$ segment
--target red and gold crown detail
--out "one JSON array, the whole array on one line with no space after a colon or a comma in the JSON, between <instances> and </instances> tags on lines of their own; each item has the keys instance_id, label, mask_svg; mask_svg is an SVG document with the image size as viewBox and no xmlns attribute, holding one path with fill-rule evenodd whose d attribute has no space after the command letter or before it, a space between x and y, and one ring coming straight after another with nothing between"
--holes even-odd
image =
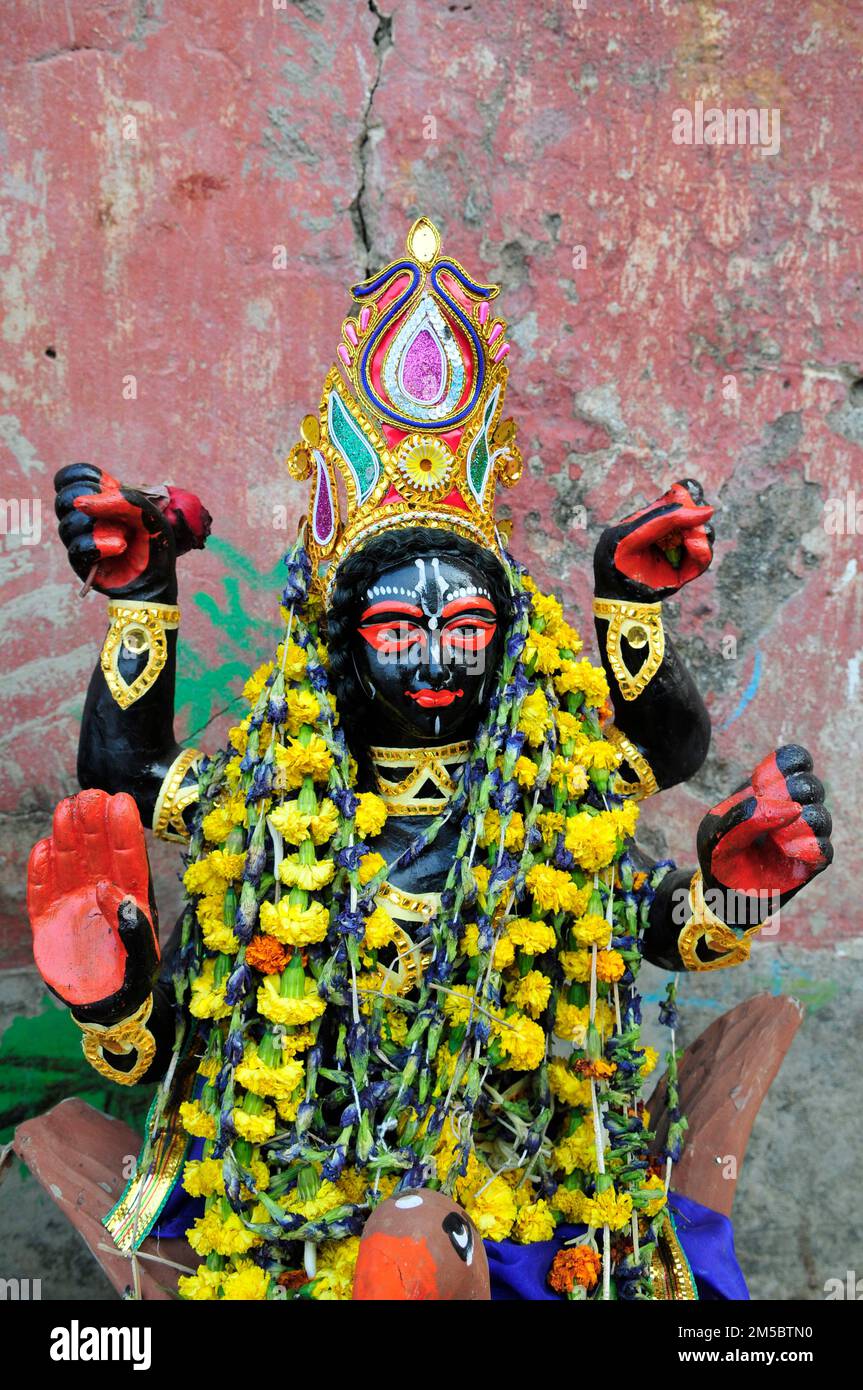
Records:
<instances>
[{"instance_id":1,"label":"red and gold crown detail","mask_svg":"<svg viewBox=\"0 0 863 1390\"><path fill-rule=\"evenodd\" d=\"M522 472L513 421L501 419L507 378L505 323L490 312L499 287L475 283L457 261L440 256L440 235L429 219L419 218L408 233L405 255L350 291L360 310L343 324L337 364L326 377L319 414L304 417L300 442L289 452L288 469L296 480L311 480L307 543L316 573L329 563L330 582L338 562L373 536L392 526L426 526L453 531L495 551L502 545L494 514L496 482L511 486Z\"/></svg>"}]
</instances>

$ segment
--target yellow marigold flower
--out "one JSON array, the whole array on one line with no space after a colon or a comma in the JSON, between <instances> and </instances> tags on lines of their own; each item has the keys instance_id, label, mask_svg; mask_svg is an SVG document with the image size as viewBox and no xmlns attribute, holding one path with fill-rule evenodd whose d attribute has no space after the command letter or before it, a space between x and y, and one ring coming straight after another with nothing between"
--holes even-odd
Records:
<instances>
[{"instance_id":1,"label":"yellow marigold flower","mask_svg":"<svg viewBox=\"0 0 863 1390\"><path fill-rule=\"evenodd\" d=\"M215 894L224 891L227 884L237 879L241 876L245 860L245 853L230 853L218 849L212 851L188 867L184 873L183 882L188 891L195 894Z\"/></svg>"},{"instance_id":2,"label":"yellow marigold flower","mask_svg":"<svg viewBox=\"0 0 863 1390\"><path fill-rule=\"evenodd\" d=\"M554 929L543 921L536 921L523 917L513 919L506 924L505 931L509 941L529 955L541 955L555 947L557 938ZM553 874L559 872L552 869Z\"/></svg>"},{"instance_id":3,"label":"yellow marigold flower","mask_svg":"<svg viewBox=\"0 0 863 1390\"><path fill-rule=\"evenodd\" d=\"M314 1037L310 1029L302 1029L289 1034L285 1034L279 1039L282 1049L286 1056L291 1057L313 1045Z\"/></svg>"},{"instance_id":4,"label":"yellow marigold flower","mask_svg":"<svg viewBox=\"0 0 863 1390\"><path fill-rule=\"evenodd\" d=\"M488 867L480 864L475 864L470 867L479 897L485 897L488 891L490 876L490 871Z\"/></svg>"},{"instance_id":5,"label":"yellow marigold flower","mask_svg":"<svg viewBox=\"0 0 863 1390\"><path fill-rule=\"evenodd\" d=\"M299 681L305 673L307 664L305 650L293 641L289 641L287 653L284 653L284 644L280 643L277 649L276 660L284 672L286 681Z\"/></svg>"},{"instance_id":6,"label":"yellow marigold flower","mask_svg":"<svg viewBox=\"0 0 863 1390\"><path fill-rule=\"evenodd\" d=\"M535 669L543 674L549 674L559 669L562 663L562 659L555 639L537 631L531 628L528 632L525 646L524 657L526 663L536 662Z\"/></svg>"},{"instance_id":7,"label":"yellow marigold flower","mask_svg":"<svg viewBox=\"0 0 863 1390\"><path fill-rule=\"evenodd\" d=\"M609 695L609 687L603 671L585 659L577 662L564 661L562 668L553 676L555 688L559 695L582 693L588 706L601 706Z\"/></svg>"},{"instance_id":8,"label":"yellow marigold flower","mask_svg":"<svg viewBox=\"0 0 863 1390\"><path fill-rule=\"evenodd\" d=\"M358 874L360 884L364 886L370 882L380 870L385 867L386 862L382 855L376 852L369 852L361 857Z\"/></svg>"},{"instance_id":9,"label":"yellow marigold flower","mask_svg":"<svg viewBox=\"0 0 863 1390\"><path fill-rule=\"evenodd\" d=\"M556 627L552 634L560 648L571 652L575 655L582 650L583 644L581 637L575 629L565 621L561 621Z\"/></svg>"},{"instance_id":10,"label":"yellow marigold flower","mask_svg":"<svg viewBox=\"0 0 863 1390\"><path fill-rule=\"evenodd\" d=\"M279 832L288 843L298 845L310 837L310 830L311 814L299 812L297 800L291 800L283 803L272 810L268 818L274 829Z\"/></svg>"},{"instance_id":11,"label":"yellow marigold flower","mask_svg":"<svg viewBox=\"0 0 863 1390\"><path fill-rule=\"evenodd\" d=\"M310 824L313 840L317 846L326 843L334 837L339 825L339 812L334 803L328 798L323 798L318 813L311 817Z\"/></svg>"},{"instance_id":12,"label":"yellow marigold flower","mask_svg":"<svg viewBox=\"0 0 863 1390\"><path fill-rule=\"evenodd\" d=\"M209 959L204 962L200 975L191 983L191 996L189 1004L189 1012L196 1018L205 1018L218 1019L226 1017L231 1014L231 1006L226 1004L224 999L227 978L216 986L215 979L215 959Z\"/></svg>"},{"instance_id":13,"label":"yellow marigold flower","mask_svg":"<svg viewBox=\"0 0 863 1390\"><path fill-rule=\"evenodd\" d=\"M549 777L550 784L555 787L563 786L569 798L573 799L578 797L587 789L588 783L587 772L578 760L578 755L565 756L558 754L553 757Z\"/></svg>"},{"instance_id":14,"label":"yellow marigold flower","mask_svg":"<svg viewBox=\"0 0 863 1390\"><path fill-rule=\"evenodd\" d=\"M518 812L514 812L511 817L507 826L504 842L504 848L511 850L523 849L525 832L523 816ZM492 810L485 813L483 832L479 842L485 847L493 844L497 846L500 840L501 824L500 814L496 811Z\"/></svg>"},{"instance_id":15,"label":"yellow marigold flower","mask_svg":"<svg viewBox=\"0 0 863 1390\"><path fill-rule=\"evenodd\" d=\"M531 609L534 614L545 623L545 631L552 631L556 625L563 620L563 609L559 600L554 595L546 595L537 590L531 596Z\"/></svg>"},{"instance_id":16,"label":"yellow marigold flower","mask_svg":"<svg viewBox=\"0 0 863 1390\"><path fill-rule=\"evenodd\" d=\"M564 1059L556 1058L551 1061L548 1068L549 1087L556 1099L566 1106L572 1108L589 1106L591 1102L590 1082L572 1073Z\"/></svg>"},{"instance_id":17,"label":"yellow marigold flower","mask_svg":"<svg viewBox=\"0 0 863 1390\"><path fill-rule=\"evenodd\" d=\"M305 984L305 995L301 998L284 997L279 992L279 979L268 975L257 991L258 1012L270 1021L287 1025L304 1024L321 1015L325 1008L325 1002L318 994L315 982L307 978Z\"/></svg>"},{"instance_id":18,"label":"yellow marigold flower","mask_svg":"<svg viewBox=\"0 0 863 1390\"><path fill-rule=\"evenodd\" d=\"M530 1071L539 1066L545 1056L546 1042L546 1035L539 1025L523 1015L514 1014L507 1017L505 1023L495 1023L494 1028L495 1035L500 1046L506 1055L506 1066L514 1070Z\"/></svg>"},{"instance_id":19,"label":"yellow marigold flower","mask_svg":"<svg viewBox=\"0 0 863 1390\"><path fill-rule=\"evenodd\" d=\"M593 817L585 811L568 818L565 836L565 845L587 872L594 872L610 863L614 855L618 839L616 826L608 814L601 812Z\"/></svg>"},{"instance_id":20,"label":"yellow marigold flower","mask_svg":"<svg viewBox=\"0 0 863 1390\"><path fill-rule=\"evenodd\" d=\"M256 1245L261 1243L261 1237L250 1231L245 1227L236 1213L232 1212L226 1217L222 1217L213 1209L197 1219L187 1233L187 1240L197 1254L204 1256L213 1253L226 1256L245 1253Z\"/></svg>"},{"instance_id":21,"label":"yellow marigold flower","mask_svg":"<svg viewBox=\"0 0 863 1390\"><path fill-rule=\"evenodd\" d=\"M288 716L288 730L291 735L296 735L302 725L314 725L319 718L320 710L317 696L312 690L296 689L288 689L286 697Z\"/></svg>"},{"instance_id":22,"label":"yellow marigold flower","mask_svg":"<svg viewBox=\"0 0 863 1390\"><path fill-rule=\"evenodd\" d=\"M393 939L395 928L394 922L388 912L383 907L377 907L366 920L364 940L364 945L369 949L379 949L390 943Z\"/></svg>"},{"instance_id":23,"label":"yellow marigold flower","mask_svg":"<svg viewBox=\"0 0 863 1390\"><path fill-rule=\"evenodd\" d=\"M619 766L622 756L614 746L603 739L588 740L578 749L578 757L585 767L600 770L610 771L614 770Z\"/></svg>"},{"instance_id":24,"label":"yellow marigold flower","mask_svg":"<svg viewBox=\"0 0 863 1390\"><path fill-rule=\"evenodd\" d=\"M640 815L640 808L639 803L631 799L627 799L618 807L611 808L607 813L616 831L619 838L625 840L633 835Z\"/></svg>"},{"instance_id":25,"label":"yellow marigold flower","mask_svg":"<svg viewBox=\"0 0 863 1390\"><path fill-rule=\"evenodd\" d=\"M279 867L279 879L289 887L298 887L306 891L314 892L331 882L335 873L335 862L329 858L305 864L298 856L291 855L283 859Z\"/></svg>"},{"instance_id":26,"label":"yellow marigold flower","mask_svg":"<svg viewBox=\"0 0 863 1390\"><path fill-rule=\"evenodd\" d=\"M499 972L504 970L514 963L515 955L515 947L511 938L506 934L499 936L495 944L492 960L493 968Z\"/></svg>"},{"instance_id":27,"label":"yellow marigold flower","mask_svg":"<svg viewBox=\"0 0 863 1390\"><path fill-rule=\"evenodd\" d=\"M583 732L582 722L579 716L570 714L564 710L557 708L553 714L561 741L574 742L582 747L587 741Z\"/></svg>"},{"instance_id":28,"label":"yellow marigold flower","mask_svg":"<svg viewBox=\"0 0 863 1390\"><path fill-rule=\"evenodd\" d=\"M572 924L570 930L581 947L590 947L595 944L601 948L607 946L611 939L612 930L611 925L605 918L597 914L586 914L577 918Z\"/></svg>"},{"instance_id":29,"label":"yellow marigold flower","mask_svg":"<svg viewBox=\"0 0 863 1390\"><path fill-rule=\"evenodd\" d=\"M260 906L260 928L285 945L300 947L322 941L326 936L329 925L329 915L325 905L316 901L310 902L305 908L290 904L289 898L282 898L277 905L266 901Z\"/></svg>"},{"instance_id":30,"label":"yellow marigold flower","mask_svg":"<svg viewBox=\"0 0 863 1390\"><path fill-rule=\"evenodd\" d=\"M234 1125L239 1135L250 1142L256 1144L264 1142L271 1137L275 1131L275 1110L270 1106L265 1106L259 1114L252 1114L239 1107L234 1107L232 1114Z\"/></svg>"},{"instance_id":31,"label":"yellow marigold flower","mask_svg":"<svg viewBox=\"0 0 863 1390\"><path fill-rule=\"evenodd\" d=\"M584 1047L587 1027L589 1022L589 1007L572 1004L562 999L558 1001L553 1030L556 1036L564 1040L573 1042L576 1047Z\"/></svg>"},{"instance_id":32,"label":"yellow marigold flower","mask_svg":"<svg viewBox=\"0 0 863 1390\"><path fill-rule=\"evenodd\" d=\"M532 789L536 781L538 770L536 763L529 757L522 755L516 760L514 768L514 775L520 786L526 789Z\"/></svg>"},{"instance_id":33,"label":"yellow marigold flower","mask_svg":"<svg viewBox=\"0 0 863 1390\"><path fill-rule=\"evenodd\" d=\"M208 916L202 923L203 940L208 949L218 953L233 954L237 951L239 943L231 928L220 917L214 918Z\"/></svg>"},{"instance_id":34,"label":"yellow marigold flower","mask_svg":"<svg viewBox=\"0 0 863 1390\"><path fill-rule=\"evenodd\" d=\"M565 820L562 812L546 811L539 813L536 822L545 844L551 844L556 836L564 830Z\"/></svg>"},{"instance_id":35,"label":"yellow marigold flower","mask_svg":"<svg viewBox=\"0 0 863 1390\"><path fill-rule=\"evenodd\" d=\"M447 992L443 997L443 1011L455 1028L468 1022L476 996L475 989L467 985L454 985L451 992Z\"/></svg>"},{"instance_id":36,"label":"yellow marigold flower","mask_svg":"<svg viewBox=\"0 0 863 1390\"><path fill-rule=\"evenodd\" d=\"M643 1047L644 1055L644 1059L640 1068L640 1075L645 1078L651 1074L655 1069L657 1064L659 1054L655 1048L648 1046Z\"/></svg>"},{"instance_id":37,"label":"yellow marigold flower","mask_svg":"<svg viewBox=\"0 0 863 1390\"><path fill-rule=\"evenodd\" d=\"M216 1118L203 1110L200 1100L182 1102L179 1108L180 1121L184 1128L192 1137L214 1139L217 1133Z\"/></svg>"},{"instance_id":38,"label":"yellow marigold flower","mask_svg":"<svg viewBox=\"0 0 863 1390\"><path fill-rule=\"evenodd\" d=\"M463 934L459 941L459 951L470 958L476 957L479 953L479 930L475 922L467 925Z\"/></svg>"},{"instance_id":39,"label":"yellow marigold flower","mask_svg":"<svg viewBox=\"0 0 863 1390\"><path fill-rule=\"evenodd\" d=\"M526 874L526 886L541 910L554 912L566 910L572 898L572 890L574 886L569 874L548 864L536 864Z\"/></svg>"},{"instance_id":40,"label":"yellow marigold flower","mask_svg":"<svg viewBox=\"0 0 863 1390\"><path fill-rule=\"evenodd\" d=\"M553 1149L553 1161L556 1168L568 1174L577 1168L587 1172L596 1172L598 1167L595 1138L592 1122L585 1119L575 1133L561 1140Z\"/></svg>"},{"instance_id":41,"label":"yellow marigold flower","mask_svg":"<svg viewBox=\"0 0 863 1390\"><path fill-rule=\"evenodd\" d=\"M225 770L226 782L232 793L236 793L240 787L242 778L241 761L241 757L236 757L229 760Z\"/></svg>"},{"instance_id":42,"label":"yellow marigold flower","mask_svg":"<svg viewBox=\"0 0 863 1390\"><path fill-rule=\"evenodd\" d=\"M302 1094L298 1091L292 1098L279 1098L276 1102L276 1109L281 1119L286 1122L292 1123L296 1120L300 1104L302 1100Z\"/></svg>"},{"instance_id":43,"label":"yellow marigold flower","mask_svg":"<svg viewBox=\"0 0 863 1390\"><path fill-rule=\"evenodd\" d=\"M373 793L366 792L359 795L359 805L356 812L355 821L358 832L365 837L373 837L379 834L387 821L387 809L382 799Z\"/></svg>"},{"instance_id":44,"label":"yellow marigold flower","mask_svg":"<svg viewBox=\"0 0 863 1390\"><path fill-rule=\"evenodd\" d=\"M527 974L511 984L507 992L507 999L535 1019L539 1017L546 1006L551 992L551 980L540 971L531 969Z\"/></svg>"},{"instance_id":45,"label":"yellow marigold flower","mask_svg":"<svg viewBox=\"0 0 863 1390\"><path fill-rule=\"evenodd\" d=\"M270 1283L270 1275L258 1265L249 1262L242 1268L224 1274L222 1299L230 1301L262 1301L266 1299Z\"/></svg>"},{"instance_id":46,"label":"yellow marigold flower","mask_svg":"<svg viewBox=\"0 0 863 1390\"><path fill-rule=\"evenodd\" d=\"M202 829L204 838L211 843L220 844L224 842L234 827L235 823L229 804L217 806L202 819Z\"/></svg>"},{"instance_id":47,"label":"yellow marigold flower","mask_svg":"<svg viewBox=\"0 0 863 1390\"><path fill-rule=\"evenodd\" d=\"M345 1202L353 1204L359 1204L364 1201L369 1184L366 1174L354 1167L343 1169L337 1184Z\"/></svg>"},{"instance_id":48,"label":"yellow marigold flower","mask_svg":"<svg viewBox=\"0 0 863 1390\"><path fill-rule=\"evenodd\" d=\"M613 1187L591 1197L583 1195L581 1203L581 1220L591 1227L598 1228L608 1224L610 1230L622 1229L630 1224L632 1212L632 1199L629 1193L617 1193Z\"/></svg>"},{"instance_id":49,"label":"yellow marigold flower","mask_svg":"<svg viewBox=\"0 0 863 1390\"><path fill-rule=\"evenodd\" d=\"M527 696L523 702L517 728L525 734L528 745L537 746L542 744L550 719L549 707L544 694L540 688Z\"/></svg>"},{"instance_id":50,"label":"yellow marigold flower","mask_svg":"<svg viewBox=\"0 0 863 1390\"><path fill-rule=\"evenodd\" d=\"M477 1194L470 1196L465 1203L466 1209L482 1239L504 1240L510 1233L516 1218L517 1210L511 1187L500 1177L495 1177Z\"/></svg>"},{"instance_id":51,"label":"yellow marigold flower","mask_svg":"<svg viewBox=\"0 0 863 1390\"><path fill-rule=\"evenodd\" d=\"M194 1275L182 1276L178 1279L178 1292L183 1299L198 1301L217 1301L219 1296L218 1292L223 1278L223 1270L210 1270L205 1265L201 1265Z\"/></svg>"},{"instance_id":52,"label":"yellow marigold flower","mask_svg":"<svg viewBox=\"0 0 863 1390\"><path fill-rule=\"evenodd\" d=\"M203 1076L209 1080L213 1080L219 1073L222 1064L219 1058L212 1054L211 1056L202 1058L197 1068L197 1073Z\"/></svg>"},{"instance_id":53,"label":"yellow marigold flower","mask_svg":"<svg viewBox=\"0 0 863 1390\"><path fill-rule=\"evenodd\" d=\"M286 1211L299 1214L307 1221L314 1221L343 1204L343 1197L338 1186L328 1180L321 1182L315 1197L302 1201L296 1187L285 1197L284 1206Z\"/></svg>"},{"instance_id":54,"label":"yellow marigold flower","mask_svg":"<svg viewBox=\"0 0 863 1390\"><path fill-rule=\"evenodd\" d=\"M552 1199L552 1204L556 1210L560 1211L565 1221L577 1224L583 1220L581 1215L583 1195L579 1188L567 1188L561 1183L556 1190Z\"/></svg>"},{"instance_id":55,"label":"yellow marigold flower","mask_svg":"<svg viewBox=\"0 0 863 1390\"><path fill-rule=\"evenodd\" d=\"M581 983L589 982L591 970L591 952L580 950L578 951L565 951L560 953L558 958L565 977L569 981Z\"/></svg>"},{"instance_id":56,"label":"yellow marigold flower","mask_svg":"<svg viewBox=\"0 0 863 1390\"><path fill-rule=\"evenodd\" d=\"M332 757L323 738L313 733L306 745L293 738L284 746L277 745L275 749L275 757L281 780L288 789L300 788L305 776L310 776L316 781L327 782L332 766Z\"/></svg>"},{"instance_id":57,"label":"yellow marigold flower","mask_svg":"<svg viewBox=\"0 0 863 1390\"><path fill-rule=\"evenodd\" d=\"M407 1035L408 1027L408 1021L403 1011L399 1009L387 1009L385 1013L385 1020L388 1026L391 1041L397 1045L403 1044Z\"/></svg>"},{"instance_id":58,"label":"yellow marigold flower","mask_svg":"<svg viewBox=\"0 0 863 1390\"><path fill-rule=\"evenodd\" d=\"M213 1195L224 1195L224 1183L221 1160L209 1159L187 1161L184 1168L182 1184L186 1192L193 1197L205 1197Z\"/></svg>"},{"instance_id":59,"label":"yellow marigold flower","mask_svg":"<svg viewBox=\"0 0 863 1390\"><path fill-rule=\"evenodd\" d=\"M646 1178L642 1184L640 1190L643 1194L647 1189L655 1193L654 1199L639 1208L640 1212L650 1219L657 1215L666 1204L665 1184L662 1178L656 1173Z\"/></svg>"},{"instance_id":60,"label":"yellow marigold flower","mask_svg":"<svg viewBox=\"0 0 863 1390\"><path fill-rule=\"evenodd\" d=\"M269 1066L262 1061L256 1049L251 1048L246 1051L242 1062L237 1066L235 1074L237 1082L253 1094L260 1096L268 1096L285 1100L291 1097L304 1076L304 1068L302 1063L293 1059L287 1060L280 1066Z\"/></svg>"},{"instance_id":61,"label":"yellow marigold flower","mask_svg":"<svg viewBox=\"0 0 863 1390\"><path fill-rule=\"evenodd\" d=\"M267 662L258 667L254 673L246 680L243 689L243 694L251 706L255 705L265 685L267 680L274 670L274 662Z\"/></svg>"},{"instance_id":62,"label":"yellow marigold flower","mask_svg":"<svg viewBox=\"0 0 863 1390\"><path fill-rule=\"evenodd\" d=\"M556 1223L550 1207L544 1198L521 1206L517 1214L513 1231L513 1238L520 1243L525 1244L548 1240L552 1237Z\"/></svg>"}]
</instances>

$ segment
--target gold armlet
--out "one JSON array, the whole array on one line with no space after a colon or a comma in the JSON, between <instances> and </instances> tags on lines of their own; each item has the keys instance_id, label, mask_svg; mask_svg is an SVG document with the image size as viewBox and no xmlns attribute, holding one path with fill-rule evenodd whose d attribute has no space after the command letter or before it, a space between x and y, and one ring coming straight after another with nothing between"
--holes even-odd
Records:
<instances>
[{"instance_id":1,"label":"gold armlet","mask_svg":"<svg viewBox=\"0 0 863 1390\"><path fill-rule=\"evenodd\" d=\"M665 642L660 603L640 603L613 599L595 598L592 603L595 616L607 621L606 650L611 668L623 698L627 701L635 700L647 687L662 663L665 647ZM635 673L629 671L623 660L621 642L624 638L636 651L648 647L646 659Z\"/></svg>"},{"instance_id":2,"label":"gold armlet","mask_svg":"<svg viewBox=\"0 0 863 1390\"><path fill-rule=\"evenodd\" d=\"M637 800L644 799L659 792L659 785L646 757L627 736L614 725L609 723L603 731L608 742L619 752L635 773L638 780L630 781L623 778L619 772L615 776L614 791L619 795Z\"/></svg>"},{"instance_id":3,"label":"gold armlet","mask_svg":"<svg viewBox=\"0 0 863 1390\"><path fill-rule=\"evenodd\" d=\"M167 658L166 631L178 628L180 620L179 607L152 602L122 600L109 603L108 612L111 623L103 645L100 662L107 685L116 703L124 710L136 702L155 682L164 666ZM118 664L121 654L136 657L147 653L146 665L130 684L120 673Z\"/></svg>"},{"instance_id":4,"label":"gold armlet","mask_svg":"<svg viewBox=\"0 0 863 1390\"><path fill-rule=\"evenodd\" d=\"M153 1007L152 993L132 1016L115 1024L106 1026L74 1020L83 1031L82 1048L84 1056L100 1076L121 1085L129 1086L137 1083L150 1067L157 1051L155 1039L147 1026ZM131 1052L138 1052L137 1060L130 1070L122 1071L112 1066L105 1055L107 1053L126 1056Z\"/></svg>"},{"instance_id":5,"label":"gold armlet","mask_svg":"<svg viewBox=\"0 0 863 1390\"><path fill-rule=\"evenodd\" d=\"M153 832L157 837L167 841L186 842L191 836L183 818L183 813L187 807L198 799L197 765L201 755L195 748L187 748L181 752L168 771L161 785L155 804L152 825ZM195 781L182 785L190 769L196 773Z\"/></svg>"},{"instance_id":6,"label":"gold armlet","mask_svg":"<svg viewBox=\"0 0 863 1390\"><path fill-rule=\"evenodd\" d=\"M678 941L678 951L685 969L692 971L707 971L735 965L749 959L751 948L751 939L761 928L761 924L748 929L740 937L708 907L704 900L702 875L699 869L692 877L689 894L692 915L682 929ZM703 960L698 954L697 948L702 938L710 950L724 953L711 960Z\"/></svg>"}]
</instances>

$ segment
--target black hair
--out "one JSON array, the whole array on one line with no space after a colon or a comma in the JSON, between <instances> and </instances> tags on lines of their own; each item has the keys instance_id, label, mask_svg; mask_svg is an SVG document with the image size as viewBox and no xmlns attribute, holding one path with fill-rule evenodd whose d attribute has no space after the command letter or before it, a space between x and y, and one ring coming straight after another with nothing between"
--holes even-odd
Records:
<instances>
[{"instance_id":1,"label":"black hair","mask_svg":"<svg viewBox=\"0 0 863 1390\"><path fill-rule=\"evenodd\" d=\"M358 785L365 788L373 785L368 754L368 722L362 718L366 701L355 669L351 646L368 590L384 570L394 568L429 550L440 556L464 560L477 569L486 581L503 631L507 630L512 619L513 607L510 586L502 565L491 551L450 531L426 527L411 527L376 536L360 549L348 556L338 567L331 602L326 617L330 686L336 700L341 726L358 767Z\"/></svg>"}]
</instances>

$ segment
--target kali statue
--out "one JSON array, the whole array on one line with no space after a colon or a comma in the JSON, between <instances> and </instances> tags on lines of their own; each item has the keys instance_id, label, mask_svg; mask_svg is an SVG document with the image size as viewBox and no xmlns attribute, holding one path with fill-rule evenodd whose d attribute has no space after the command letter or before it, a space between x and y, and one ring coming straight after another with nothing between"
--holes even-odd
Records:
<instances>
[{"instance_id":1,"label":"kali statue","mask_svg":"<svg viewBox=\"0 0 863 1390\"><path fill-rule=\"evenodd\" d=\"M503 417L509 345L489 287L442 253L437 229L423 218L411 227L405 255L351 290L358 310L346 320L317 414L307 415L287 466L311 487L307 522L288 556L276 653L245 684L248 711L213 755L178 746L172 731L178 624L176 556L205 540L210 518L190 493L130 488L91 464L66 466L56 477L59 532L75 574L108 599L109 630L86 697L77 770L83 791L61 803L31 858L28 890L36 963L49 988L72 1010L89 1063L119 1084L152 1083L155 1094L136 1174L105 1222L120 1250L134 1251L149 1233L185 1237L201 1263L179 1283L185 1299L676 1298L746 1296L731 1244L703 1236L714 1214L669 1187L686 1122L674 1104L674 1054L670 1054L668 1138L656 1150L641 1093L657 1056L640 1042L639 966L643 958L671 972L713 970L745 960L760 924L830 863L830 817L804 748L779 747L700 822L696 869L651 863L634 845L640 801L696 774L709 748L709 718L691 676L663 629L662 601L707 570L712 554L711 510L691 478L602 533L595 555L595 619L602 669L582 657L582 639L509 552L494 500L522 471L513 422ZM186 909L161 947L144 830L184 845Z\"/></svg>"}]
</instances>

